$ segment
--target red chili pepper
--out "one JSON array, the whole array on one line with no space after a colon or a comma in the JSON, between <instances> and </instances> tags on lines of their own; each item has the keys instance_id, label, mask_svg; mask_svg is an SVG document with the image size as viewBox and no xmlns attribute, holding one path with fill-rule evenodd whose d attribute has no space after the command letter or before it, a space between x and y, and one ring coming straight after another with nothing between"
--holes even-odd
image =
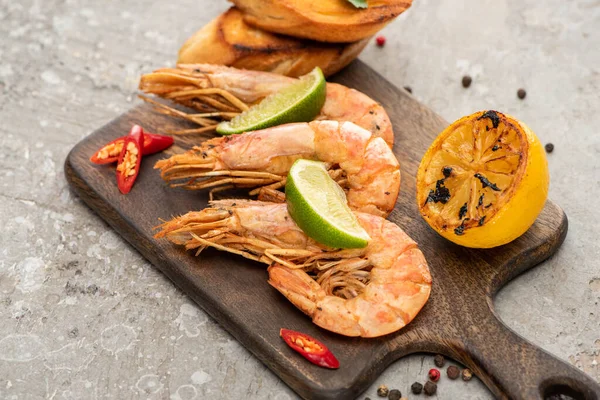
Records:
<instances>
[{"instance_id":1,"label":"red chili pepper","mask_svg":"<svg viewBox=\"0 0 600 400\"><path fill-rule=\"evenodd\" d=\"M167 136L155 134L147 133L144 130L144 136L143 155L150 155L161 151L171 146L174 142L173 136Z\"/></svg>"},{"instance_id":2,"label":"red chili pepper","mask_svg":"<svg viewBox=\"0 0 600 400\"><path fill-rule=\"evenodd\" d=\"M386 42L386 38L383 36L377 36L376 38L376 42L377 46L382 47L384 46Z\"/></svg>"},{"instance_id":3,"label":"red chili pepper","mask_svg":"<svg viewBox=\"0 0 600 400\"><path fill-rule=\"evenodd\" d=\"M90 159L91 162L97 164L107 164L117 162L127 136L123 136L108 143L95 153ZM174 141L173 137L154 134L144 132L144 141L142 155L150 155L166 149L172 145Z\"/></svg>"},{"instance_id":4,"label":"red chili pepper","mask_svg":"<svg viewBox=\"0 0 600 400\"><path fill-rule=\"evenodd\" d=\"M312 363L322 367L334 369L339 368L339 362L330 350L321 342L305 334L295 331L281 328L280 335L287 344L294 350L299 353Z\"/></svg>"},{"instance_id":5,"label":"red chili pepper","mask_svg":"<svg viewBox=\"0 0 600 400\"><path fill-rule=\"evenodd\" d=\"M117 182L119 190L124 194L129 193L139 173L142 156L144 137L143 129L138 125L134 125L129 134L125 139L116 170Z\"/></svg>"}]
</instances>

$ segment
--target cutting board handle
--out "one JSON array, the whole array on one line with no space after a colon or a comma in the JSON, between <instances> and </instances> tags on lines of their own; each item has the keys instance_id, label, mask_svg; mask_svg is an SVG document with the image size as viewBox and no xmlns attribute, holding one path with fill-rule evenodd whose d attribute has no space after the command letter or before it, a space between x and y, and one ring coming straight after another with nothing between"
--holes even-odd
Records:
<instances>
[{"instance_id":1,"label":"cutting board handle","mask_svg":"<svg viewBox=\"0 0 600 400\"><path fill-rule=\"evenodd\" d=\"M505 399L537 399L544 400L553 395L561 394L569 396L577 400L598 400L600 396L600 384L592 378L573 366L555 357L524 339L509 328L493 314L485 323L471 328L469 334L462 343L455 348L457 357L479 377L498 398Z\"/></svg>"}]
</instances>

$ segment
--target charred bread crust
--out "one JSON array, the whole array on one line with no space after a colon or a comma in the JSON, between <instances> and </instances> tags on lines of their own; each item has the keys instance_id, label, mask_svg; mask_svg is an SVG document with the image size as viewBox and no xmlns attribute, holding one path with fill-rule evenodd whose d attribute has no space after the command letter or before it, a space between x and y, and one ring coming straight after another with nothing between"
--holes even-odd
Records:
<instances>
[{"instance_id":1,"label":"charred bread crust","mask_svg":"<svg viewBox=\"0 0 600 400\"><path fill-rule=\"evenodd\" d=\"M311 71L315 66L319 66L326 76L333 74L343 68L358 56L368 42L369 38L353 43L323 43L270 33L246 24L240 11L233 7L213 20L187 40L179 52L178 63L185 64L206 63L227 65L239 68L272 72L294 77L303 75Z\"/></svg>"}]
</instances>

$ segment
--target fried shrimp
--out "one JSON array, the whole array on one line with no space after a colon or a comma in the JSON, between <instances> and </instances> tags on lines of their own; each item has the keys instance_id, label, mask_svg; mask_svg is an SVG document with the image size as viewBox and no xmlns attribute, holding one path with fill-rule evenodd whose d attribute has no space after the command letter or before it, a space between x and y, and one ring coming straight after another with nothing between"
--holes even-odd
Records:
<instances>
[{"instance_id":1,"label":"fried shrimp","mask_svg":"<svg viewBox=\"0 0 600 400\"><path fill-rule=\"evenodd\" d=\"M237 254L268 265L269 283L322 328L347 336L376 337L397 331L413 320L429 298L431 287L431 278L425 258L414 241L395 224L375 215L355 212L359 222L371 237L368 247L360 249L331 249L317 243L305 235L288 214L286 205L245 200L224 200L211 203L210 207L198 212L191 212L160 225L156 238L165 237L172 242L200 252L208 247Z\"/></svg>"},{"instance_id":2,"label":"fried shrimp","mask_svg":"<svg viewBox=\"0 0 600 400\"><path fill-rule=\"evenodd\" d=\"M142 76L139 87L144 92L162 97L200 111L200 114L186 114L158 103L154 103L159 109L168 114L184 117L206 127L200 129L213 130L218 121L214 117L230 119L238 113L247 110L249 106L293 83L297 79L267 72L251 71L210 64L186 64L173 68L163 68ZM376 137L381 137L392 147L394 139L391 122L384 108L378 103L359 91L334 83L327 83L327 91L325 103L316 119L323 120L350 121L368 130Z\"/></svg>"},{"instance_id":3,"label":"fried shrimp","mask_svg":"<svg viewBox=\"0 0 600 400\"><path fill-rule=\"evenodd\" d=\"M328 164L330 174L347 192L348 204L352 209L386 217L393 209L400 189L400 167L398 161L383 139L350 122L324 121L315 121L308 123L287 124L239 135L212 139L189 151L157 162L155 168L160 169L162 178L174 186L181 186L190 190L227 188L231 186L258 188L250 192L251 196L259 193L262 187L267 196L285 185L287 175L294 161L300 158L320 160Z\"/></svg>"}]
</instances>

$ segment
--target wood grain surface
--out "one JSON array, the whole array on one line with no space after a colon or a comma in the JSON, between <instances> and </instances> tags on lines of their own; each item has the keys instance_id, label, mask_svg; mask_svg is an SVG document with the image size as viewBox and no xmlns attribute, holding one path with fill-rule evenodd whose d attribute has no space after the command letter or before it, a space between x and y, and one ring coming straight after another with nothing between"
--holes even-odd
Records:
<instances>
[{"instance_id":1,"label":"wood grain surface","mask_svg":"<svg viewBox=\"0 0 600 400\"><path fill-rule=\"evenodd\" d=\"M138 106L95 132L76 145L65 162L65 173L70 184L83 201L205 310L246 347L301 396L308 399L347 399L356 397L393 361L407 354L418 352L443 353L472 369L496 397L504 399L542 399L558 393L567 394L576 399L597 400L600 396L600 385L587 375L530 343L505 326L494 311L493 299L496 292L511 279L549 257L557 250L567 234L567 218L558 206L549 201L537 221L525 235L508 245L488 250L467 249L453 244L438 236L419 216L415 200L415 177L419 161L433 139L448 123L403 91L396 88L358 60L332 80L362 91L382 103L391 117L396 138L394 151L402 166L402 185L399 200L389 219L403 228L419 245L427 259L433 279L431 298L413 322L399 332L377 339L346 338L320 329L268 284L264 265L210 249L197 258L164 240L154 240L152 228L162 218L204 208L208 201L207 192L191 192L168 188L152 167L158 159L179 152L204 139L196 137L176 140L177 145L162 154L145 157L138 180L129 196L120 195L116 186L114 168L92 165L88 159L101 145L125 134L135 122L152 131L188 127L187 123L157 114L147 105ZM326 370L310 364L289 349L278 336L281 327L305 332L326 343L342 363L339 370Z\"/></svg>"}]
</instances>

